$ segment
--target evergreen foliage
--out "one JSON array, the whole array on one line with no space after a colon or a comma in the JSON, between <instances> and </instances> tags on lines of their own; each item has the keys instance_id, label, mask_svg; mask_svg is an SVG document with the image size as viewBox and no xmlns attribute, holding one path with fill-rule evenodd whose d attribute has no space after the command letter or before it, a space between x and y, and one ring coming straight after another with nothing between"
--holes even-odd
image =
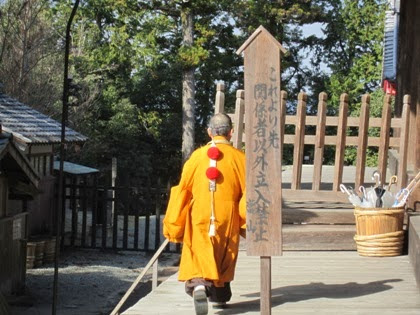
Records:
<instances>
[{"instance_id":1,"label":"evergreen foliage","mask_svg":"<svg viewBox=\"0 0 420 315\"><path fill-rule=\"evenodd\" d=\"M281 0L277 1L243 0L197 0L193 1L169 0L83 0L80 5L72 27L71 73L79 91L72 99L79 106L70 108L69 126L88 136L89 140L79 154L73 154L72 159L109 172L112 157L118 157L119 174L124 174L134 186L149 177L153 182L159 175L165 180L177 180L181 165L182 112L182 70L190 67L195 68L196 144L201 145L207 141L205 127L213 109L216 81L224 81L226 88L226 110L233 111L236 89L243 87L242 58L234 52L259 25L266 27L289 51L282 61L282 86L289 94L288 112L294 112L298 91L308 91L308 111L315 112L318 92L325 91L329 94L329 112L336 112L339 96L343 92L349 93L351 113L357 113L362 94L373 92L372 111L381 108L381 95L378 91L381 73L383 26L385 5L383 0ZM5 85L6 92L35 107L59 120L61 115L62 59L65 29L72 2L68 0L35 0L31 1L5 0L0 2L0 77ZM190 47L182 46L181 8L186 3L194 16L194 44ZM303 36L301 26L321 23L324 35ZM349 152L346 162L354 164L354 153Z\"/></svg>"}]
</instances>

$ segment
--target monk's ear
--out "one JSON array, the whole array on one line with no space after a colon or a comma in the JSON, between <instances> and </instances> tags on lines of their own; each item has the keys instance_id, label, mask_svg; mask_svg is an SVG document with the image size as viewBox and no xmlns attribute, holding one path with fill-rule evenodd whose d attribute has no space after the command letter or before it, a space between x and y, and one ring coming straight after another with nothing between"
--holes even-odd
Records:
<instances>
[{"instance_id":1,"label":"monk's ear","mask_svg":"<svg viewBox=\"0 0 420 315\"><path fill-rule=\"evenodd\" d=\"M212 138L211 128L207 128L207 132L210 138Z\"/></svg>"}]
</instances>

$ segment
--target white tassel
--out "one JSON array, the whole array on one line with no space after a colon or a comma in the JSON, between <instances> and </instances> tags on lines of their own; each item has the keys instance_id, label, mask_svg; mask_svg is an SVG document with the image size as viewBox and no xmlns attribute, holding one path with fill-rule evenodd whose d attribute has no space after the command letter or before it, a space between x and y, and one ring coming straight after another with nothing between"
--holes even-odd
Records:
<instances>
[{"instance_id":1,"label":"white tassel","mask_svg":"<svg viewBox=\"0 0 420 315\"><path fill-rule=\"evenodd\" d=\"M216 235L215 226L213 222L210 224L209 231L209 235L210 237L214 237Z\"/></svg>"},{"instance_id":2,"label":"white tassel","mask_svg":"<svg viewBox=\"0 0 420 315\"><path fill-rule=\"evenodd\" d=\"M210 237L214 237L216 234L216 230L214 222L215 221L215 217L212 215L210 218L209 235Z\"/></svg>"}]
</instances>

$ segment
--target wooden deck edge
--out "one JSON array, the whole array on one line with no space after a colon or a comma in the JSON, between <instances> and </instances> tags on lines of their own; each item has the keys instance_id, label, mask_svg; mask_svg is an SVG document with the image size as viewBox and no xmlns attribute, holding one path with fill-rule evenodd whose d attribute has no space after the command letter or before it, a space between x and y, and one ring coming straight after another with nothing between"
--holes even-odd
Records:
<instances>
[{"instance_id":1,"label":"wooden deck edge","mask_svg":"<svg viewBox=\"0 0 420 315\"><path fill-rule=\"evenodd\" d=\"M356 245L353 238L356 233L356 229L355 225L338 225L330 224L326 225L322 224L284 224L282 227L282 235L283 251L356 251ZM246 250L246 240L242 239L239 246L240 250Z\"/></svg>"},{"instance_id":2,"label":"wooden deck edge","mask_svg":"<svg viewBox=\"0 0 420 315\"><path fill-rule=\"evenodd\" d=\"M293 251L298 250L302 251L325 250L342 250L347 251L352 250L356 250L356 245L353 239L356 232L356 228L355 225L336 225L332 224L328 225L311 225L313 224L291 225L285 224L283 227L283 250L288 251L288 250Z\"/></svg>"},{"instance_id":3,"label":"wooden deck edge","mask_svg":"<svg viewBox=\"0 0 420 315\"><path fill-rule=\"evenodd\" d=\"M283 224L300 224L304 223L309 224L355 224L354 209L336 209L318 208L302 207L300 208L282 208L282 220Z\"/></svg>"},{"instance_id":4,"label":"wooden deck edge","mask_svg":"<svg viewBox=\"0 0 420 315\"><path fill-rule=\"evenodd\" d=\"M414 269L415 279L416 277L417 284L420 288L420 214L414 214L410 216L409 220L408 243L408 247L409 259Z\"/></svg>"}]
</instances>

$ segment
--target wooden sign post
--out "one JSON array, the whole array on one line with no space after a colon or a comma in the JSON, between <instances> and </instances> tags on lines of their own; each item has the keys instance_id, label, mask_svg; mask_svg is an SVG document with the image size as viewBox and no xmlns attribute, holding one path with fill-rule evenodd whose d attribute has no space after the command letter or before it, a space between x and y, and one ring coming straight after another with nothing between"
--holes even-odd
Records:
<instances>
[{"instance_id":1,"label":"wooden sign post","mask_svg":"<svg viewBox=\"0 0 420 315\"><path fill-rule=\"evenodd\" d=\"M261 314L271 314L271 256L282 256L282 238L281 227L282 223L281 206L281 166L282 150L280 94L280 52L286 53L281 44L261 25L238 50L237 54L244 53L245 99L246 179L247 199L247 256L260 256L261 278L261 287L260 300Z\"/></svg>"}]
</instances>

